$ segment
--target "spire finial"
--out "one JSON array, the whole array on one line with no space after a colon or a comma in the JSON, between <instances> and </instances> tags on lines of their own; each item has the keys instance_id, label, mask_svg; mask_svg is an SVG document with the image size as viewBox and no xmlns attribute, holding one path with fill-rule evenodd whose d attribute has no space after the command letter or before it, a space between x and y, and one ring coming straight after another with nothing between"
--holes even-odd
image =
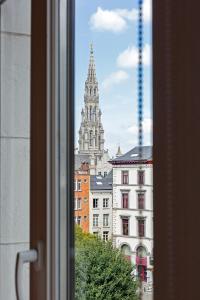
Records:
<instances>
[{"instance_id":1,"label":"spire finial","mask_svg":"<svg viewBox=\"0 0 200 300\"><path fill-rule=\"evenodd\" d=\"M92 56L94 52L93 49L93 43L91 41L90 46L90 53Z\"/></svg>"},{"instance_id":2,"label":"spire finial","mask_svg":"<svg viewBox=\"0 0 200 300\"><path fill-rule=\"evenodd\" d=\"M87 81L90 82L96 83L96 74L95 65L94 56L93 43L91 43L90 46L90 54L89 63L88 74Z\"/></svg>"},{"instance_id":3,"label":"spire finial","mask_svg":"<svg viewBox=\"0 0 200 300\"><path fill-rule=\"evenodd\" d=\"M122 155L120 144L119 143L118 149L116 155L116 157L118 157Z\"/></svg>"}]
</instances>

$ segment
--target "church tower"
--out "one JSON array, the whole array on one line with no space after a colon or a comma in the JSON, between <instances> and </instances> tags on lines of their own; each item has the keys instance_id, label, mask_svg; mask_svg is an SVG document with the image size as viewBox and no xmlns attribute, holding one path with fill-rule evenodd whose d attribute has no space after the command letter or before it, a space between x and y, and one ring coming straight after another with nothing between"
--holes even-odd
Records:
<instances>
[{"instance_id":1,"label":"church tower","mask_svg":"<svg viewBox=\"0 0 200 300\"><path fill-rule=\"evenodd\" d=\"M79 133L79 154L87 154L94 157L95 161L103 156L104 152L104 133L103 126L101 120L101 111L99 107L99 97L98 82L96 76L96 70L94 58L93 46L91 44L90 51L90 57L89 62L88 73L87 78L85 83L84 106L81 113L81 118L82 116L81 123Z\"/></svg>"}]
</instances>

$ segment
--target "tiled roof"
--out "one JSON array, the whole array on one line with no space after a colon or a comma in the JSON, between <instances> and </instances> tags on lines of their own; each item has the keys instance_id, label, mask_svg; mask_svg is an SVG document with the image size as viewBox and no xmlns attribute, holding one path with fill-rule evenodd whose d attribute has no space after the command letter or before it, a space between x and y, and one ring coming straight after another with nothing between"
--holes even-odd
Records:
<instances>
[{"instance_id":1,"label":"tiled roof","mask_svg":"<svg viewBox=\"0 0 200 300\"><path fill-rule=\"evenodd\" d=\"M90 178L90 187L91 191L94 190L112 190L113 176L112 171L110 171L108 175L105 177L104 177L100 175L91 175Z\"/></svg>"},{"instance_id":2,"label":"tiled roof","mask_svg":"<svg viewBox=\"0 0 200 300\"><path fill-rule=\"evenodd\" d=\"M139 157L139 147L135 147L131 150L123 155L115 158L109 161L112 164L129 163L136 163L140 161L144 162L147 161L152 160L152 146L143 146L142 149L142 155L143 156Z\"/></svg>"}]
</instances>

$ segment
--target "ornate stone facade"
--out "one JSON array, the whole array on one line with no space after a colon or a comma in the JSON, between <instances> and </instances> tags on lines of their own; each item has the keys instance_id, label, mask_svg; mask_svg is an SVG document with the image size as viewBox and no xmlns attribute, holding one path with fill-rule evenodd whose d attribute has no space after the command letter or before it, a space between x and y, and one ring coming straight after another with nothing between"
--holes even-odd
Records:
<instances>
[{"instance_id":1,"label":"ornate stone facade","mask_svg":"<svg viewBox=\"0 0 200 300\"><path fill-rule=\"evenodd\" d=\"M105 144L104 135L104 131L102 123L101 118L102 113L99 107L99 93L98 82L96 76L96 69L95 65L94 56L93 46L91 44L88 72L87 78L85 83L84 106L81 112L81 123L79 131L79 155L89 155L90 159L90 166L91 174L96 174L100 173L104 174L106 172L108 173L111 168L109 163L106 162L109 160L108 150L104 150L104 142Z\"/></svg>"}]
</instances>

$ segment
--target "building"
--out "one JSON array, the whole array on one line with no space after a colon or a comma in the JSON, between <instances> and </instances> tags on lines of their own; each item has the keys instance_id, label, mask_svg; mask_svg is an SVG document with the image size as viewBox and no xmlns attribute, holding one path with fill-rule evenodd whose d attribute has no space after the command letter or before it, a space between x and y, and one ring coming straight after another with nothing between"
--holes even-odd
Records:
<instances>
[{"instance_id":1,"label":"building","mask_svg":"<svg viewBox=\"0 0 200 300\"><path fill-rule=\"evenodd\" d=\"M90 169L90 174L96 175L99 174L106 175L110 171L111 165L107 162L110 158L107 150L104 149L104 144L105 144L103 124L101 119L102 113L99 106L99 93L98 82L96 76L96 70L94 58L94 54L92 45L91 44L88 72L87 78L85 82L84 107L81 112L81 123L79 131L79 138L78 142L79 146L78 153L76 156L83 156L89 161Z\"/></svg>"},{"instance_id":2,"label":"building","mask_svg":"<svg viewBox=\"0 0 200 300\"><path fill-rule=\"evenodd\" d=\"M152 146L144 146L142 149L142 156L139 155L139 148L135 147L129 152L110 161L113 167L113 242L116 247L120 248L127 257L136 267L136 273L143 281L152 282L152 267L153 245L153 191L152 172L153 168L152 155Z\"/></svg>"},{"instance_id":3,"label":"building","mask_svg":"<svg viewBox=\"0 0 200 300\"><path fill-rule=\"evenodd\" d=\"M80 225L84 232L89 232L89 197L90 181L89 166L88 162L83 162L79 168L79 162L76 162L75 166L74 185L74 213L75 223L79 225Z\"/></svg>"},{"instance_id":4,"label":"building","mask_svg":"<svg viewBox=\"0 0 200 300\"><path fill-rule=\"evenodd\" d=\"M112 170L106 177L98 175L91 175L90 180L90 205L89 203L90 211L90 233L97 234L102 237L102 239L106 241L112 238Z\"/></svg>"}]
</instances>

